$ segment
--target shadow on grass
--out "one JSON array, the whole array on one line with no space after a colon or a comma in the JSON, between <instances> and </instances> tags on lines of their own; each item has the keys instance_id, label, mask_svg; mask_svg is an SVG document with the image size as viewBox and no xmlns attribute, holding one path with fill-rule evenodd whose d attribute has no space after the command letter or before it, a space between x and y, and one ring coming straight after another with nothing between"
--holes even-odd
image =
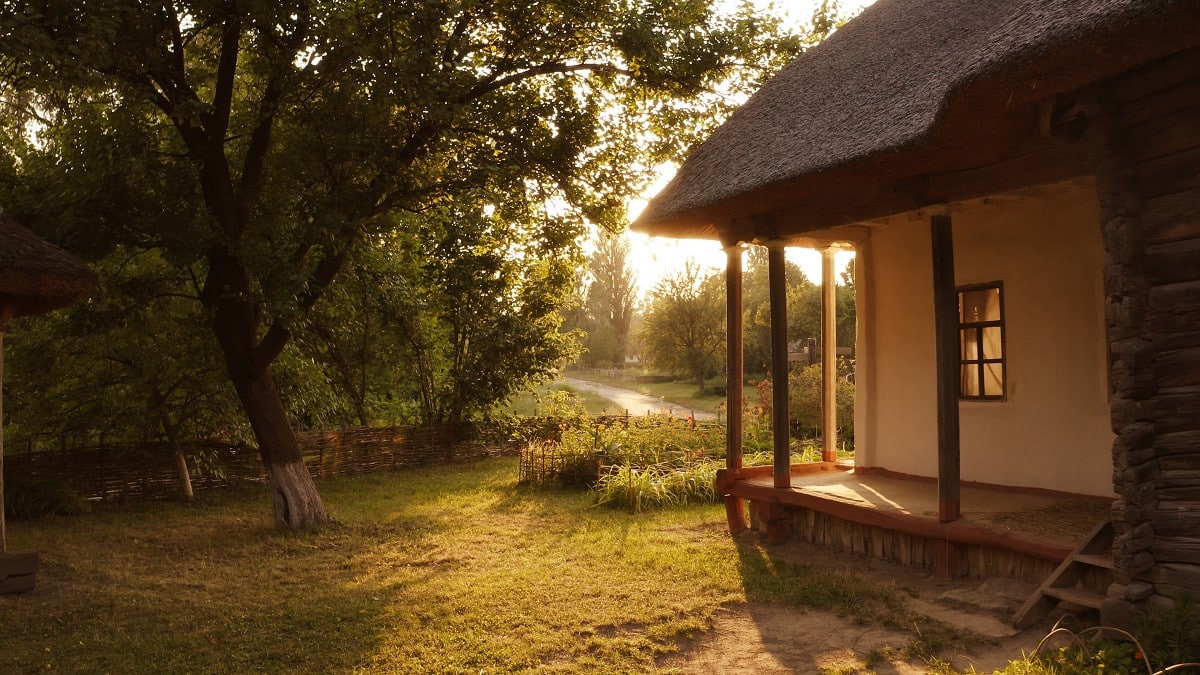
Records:
<instances>
[{"instance_id":1,"label":"shadow on grass","mask_svg":"<svg viewBox=\"0 0 1200 675\"><path fill-rule=\"evenodd\" d=\"M51 518L19 524L15 530L22 545L39 550L44 561L35 592L19 596L0 596L0 673L52 669L79 672L318 672L350 670L371 663L387 638L403 627L394 609L405 606L419 587L435 584L444 567L429 562L424 543L438 532L438 523L403 516L390 522L366 523L356 519L316 531L286 533L271 524L269 496L265 490L234 490L189 504L162 502L101 511L72 519ZM349 503L353 512L387 510L388 504ZM339 490L331 490L335 510L341 507Z\"/></svg>"}]
</instances>

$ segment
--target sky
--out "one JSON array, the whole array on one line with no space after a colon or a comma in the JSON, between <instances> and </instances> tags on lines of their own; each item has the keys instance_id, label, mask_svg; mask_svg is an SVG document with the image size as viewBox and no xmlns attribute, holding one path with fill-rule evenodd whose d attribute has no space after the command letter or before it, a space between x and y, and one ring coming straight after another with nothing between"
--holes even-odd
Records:
<instances>
[{"instance_id":1,"label":"sky","mask_svg":"<svg viewBox=\"0 0 1200 675\"><path fill-rule=\"evenodd\" d=\"M694 260L702 267L716 271L724 269L726 256L717 241L674 239L650 236L629 231L632 253L631 265L637 276L638 286L643 296L662 279L679 271L688 260ZM821 256L817 250L788 247L787 258L799 265L808 279L819 284L821 279ZM659 178L642 195L630 200L628 210L631 222L642 211L650 198L664 187L673 175L676 167L665 165L660 168ZM811 0L780 0L774 3L799 25L806 24L812 15L815 2ZM875 0L841 0L842 14L849 16L856 14ZM852 257L854 252L839 252L835 257L838 276Z\"/></svg>"}]
</instances>

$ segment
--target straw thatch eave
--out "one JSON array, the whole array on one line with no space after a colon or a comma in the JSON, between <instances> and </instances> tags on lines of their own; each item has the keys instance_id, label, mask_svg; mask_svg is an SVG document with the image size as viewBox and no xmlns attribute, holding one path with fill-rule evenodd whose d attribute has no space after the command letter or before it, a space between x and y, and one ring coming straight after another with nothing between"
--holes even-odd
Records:
<instances>
[{"instance_id":1,"label":"straw thatch eave","mask_svg":"<svg viewBox=\"0 0 1200 675\"><path fill-rule=\"evenodd\" d=\"M11 317L47 312L70 304L78 300L94 286L97 280L95 273L76 257L48 242L6 216L0 215L0 307Z\"/></svg>"},{"instance_id":2,"label":"straw thatch eave","mask_svg":"<svg viewBox=\"0 0 1200 675\"><path fill-rule=\"evenodd\" d=\"M668 236L744 239L767 234L783 235L895 213L954 196L929 187L948 176L959 176L1040 152L1062 164L1062 179L1080 173L1080 151L1062 140L1038 137L1039 111L1049 100L1139 65L1200 44L1200 12L1193 0L880 0L824 42L785 68L690 156L671 183L651 201L633 229ZM961 185L964 194L988 187Z\"/></svg>"}]
</instances>

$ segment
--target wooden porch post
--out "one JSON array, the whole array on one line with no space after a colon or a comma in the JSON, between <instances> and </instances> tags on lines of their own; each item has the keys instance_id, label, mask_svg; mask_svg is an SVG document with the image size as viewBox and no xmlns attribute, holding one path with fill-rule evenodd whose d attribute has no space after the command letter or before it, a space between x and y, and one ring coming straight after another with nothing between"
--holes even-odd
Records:
<instances>
[{"instance_id":1,"label":"wooden porch post","mask_svg":"<svg viewBox=\"0 0 1200 675\"><path fill-rule=\"evenodd\" d=\"M744 332L743 327L743 255L744 247L740 244L734 244L724 248L727 255L726 280L727 314L727 351L726 406L727 418L726 441L726 472L732 479L742 467L743 439ZM733 535L746 528L746 519L742 498L735 496L725 496L725 503L728 527Z\"/></svg>"},{"instance_id":2,"label":"wooden porch post","mask_svg":"<svg viewBox=\"0 0 1200 675\"><path fill-rule=\"evenodd\" d=\"M837 411L836 390L837 368L836 354L837 350L836 327L837 320L836 287L834 268L834 249L829 246L821 250L822 258L822 301L821 306L822 328L822 396L823 446L822 459L826 462L837 462Z\"/></svg>"},{"instance_id":3,"label":"wooden porch post","mask_svg":"<svg viewBox=\"0 0 1200 675\"><path fill-rule=\"evenodd\" d=\"M790 427L789 423L788 362L785 255L786 242L779 240L767 242L771 330L772 374L773 460L773 485L777 488L790 488Z\"/></svg>"},{"instance_id":4,"label":"wooden porch post","mask_svg":"<svg viewBox=\"0 0 1200 675\"><path fill-rule=\"evenodd\" d=\"M940 522L950 522L958 519L961 513L960 496L960 445L959 422L960 362L958 327L958 300L955 284L953 243L951 219L947 213L931 216L932 259L934 300L937 389L938 452L938 513Z\"/></svg>"}]
</instances>

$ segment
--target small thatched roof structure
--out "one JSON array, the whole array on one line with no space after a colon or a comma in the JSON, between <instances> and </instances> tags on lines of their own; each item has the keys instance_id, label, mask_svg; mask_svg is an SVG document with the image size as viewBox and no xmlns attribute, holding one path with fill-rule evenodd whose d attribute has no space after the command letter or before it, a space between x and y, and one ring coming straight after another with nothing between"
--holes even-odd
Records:
<instances>
[{"instance_id":1,"label":"small thatched roof structure","mask_svg":"<svg viewBox=\"0 0 1200 675\"><path fill-rule=\"evenodd\" d=\"M1195 0L879 0L821 44L804 54L774 77L688 158L672 181L651 202L634 224L634 229L665 236L727 238L750 227L733 221L769 213L778 207L836 193L848 200L857 198L847 185L894 184L901 180L985 165L1014 154L1016 130L1037 129L1039 102L1200 43L1200 7Z\"/></svg>"},{"instance_id":2,"label":"small thatched roof structure","mask_svg":"<svg viewBox=\"0 0 1200 675\"><path fill-rule=\"evenodd\" d=\"M11 317L47 312L70 304L78 300L94 286L97 280L96 274L75 256L48 242L6 216L0 214L0 307L8 308Z\"/></svg>"}]
</instances>

